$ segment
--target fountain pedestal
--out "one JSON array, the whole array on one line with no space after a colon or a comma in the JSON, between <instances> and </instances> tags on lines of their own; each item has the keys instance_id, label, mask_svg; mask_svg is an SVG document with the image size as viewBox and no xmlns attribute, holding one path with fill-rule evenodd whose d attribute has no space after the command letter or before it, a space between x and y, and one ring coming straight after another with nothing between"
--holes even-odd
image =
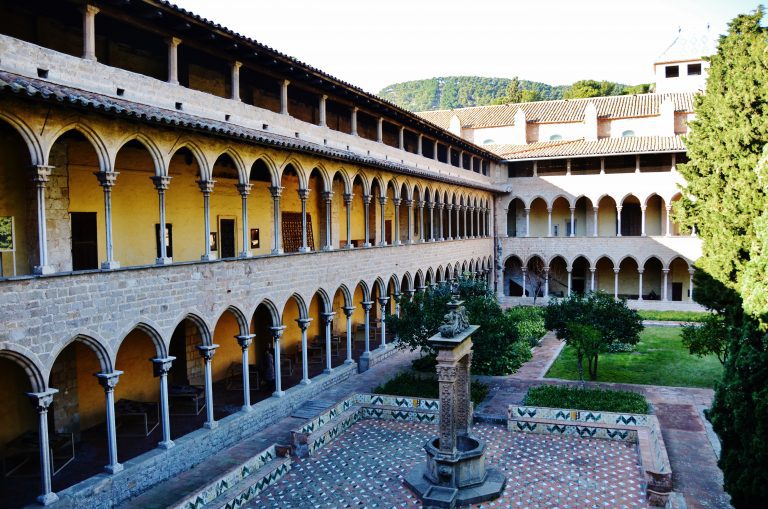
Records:
<instances>
[{"instance_id":1,"label":"fountain pedestal","mask_svg":"<svg viewBox=\"0 0 768 509\"><path fill-rule=\"evenodd\" d=\"M426 462L415 466L405 477L404 483L420 497L425 508L450 508L499 498L507 480L501 472L494 469L486 469L484 458L485 443L471 435L470 378L472 335L479 327L466 324L462 303L454 299L449 304L449 311L439 333L431 338L430 343L437 351L437 371L440 399L439 424L439 435L425 443Z\"/></svg>"}]
</instances>

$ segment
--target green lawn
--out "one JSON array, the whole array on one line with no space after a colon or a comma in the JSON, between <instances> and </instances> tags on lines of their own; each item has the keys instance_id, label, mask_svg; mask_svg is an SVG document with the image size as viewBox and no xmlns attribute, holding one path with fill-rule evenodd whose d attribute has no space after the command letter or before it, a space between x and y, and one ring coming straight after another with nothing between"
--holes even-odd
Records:
<instances>
[{"instance_id":1,"label":"green lawn","mask_svg":"<svg viewBox=\"0 0 768 509\"><path fill-rule=\"evenodd\" d=\"M707 312L687 311L665 311L643 310L639 310L638 313L644 320L671 321L699 322L704 320L711 313Z\"/></svg>"},{"instance_id":2,"label":"green lawn","mask_svg":"<svg viewBox=\"0 0 768 509\"><path fill-rule=\"evenodd\" d=\"M713 387L715 381L721 377L722 366L714 355L701 358L689 354L680 339L680 327L647 327L641 334L641 340L635 352L600 354L597 381L687 387ZM566 346L545 377L578 380L577 364L574 351ZM588 377L585 360L585 377Z\"/></svg>"}]
</instances>

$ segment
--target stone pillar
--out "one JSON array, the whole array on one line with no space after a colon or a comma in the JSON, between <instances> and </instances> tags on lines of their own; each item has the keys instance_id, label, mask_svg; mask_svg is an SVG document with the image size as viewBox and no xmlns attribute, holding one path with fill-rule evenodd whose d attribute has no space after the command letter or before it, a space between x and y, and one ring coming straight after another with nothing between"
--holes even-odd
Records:
<instances>
[{"instance_id":1,"label":"stone pillar","mask_svg":"<svg viewBox=\"0 0 768 509\"><path fill-rule=\"evenodd\" d=\"M351 135L356 136L358 136L357 119L357 115L358 109L357 107L353 107L351 111Z\"/></svg>"},{"instance_id":2,"label":"stone pillar","mask_svg":"<svg viewBox=\"0 0 768 509\"><path fill-rule=\"evenodd\" d=\"M527 297L526 280L527 272L527 268L523 268L521 269L522 275L522 297Z\"/></svg>"},{"instance_id":3,"label":"stone pillar","mask_svg":"<svg viewBox=\"0 0 768 509\"><path fill-rule=\"evenodd\" d=\"M280 339L285 329L285 326L279 326L269 327L272 333L275 355L274 353L275 373L275 391L272 396L281 397L286 393L282 390L281 373L281 364L280 357L281 353L280 348Z\"/></svg>"},{"instance_id":4,"label":"stone pillar","mask_svg":"<svg viewBox=\"0 0 768 509\"><path fill-rule=\"evenodd\" d=\"M346 319L346 345L347 351L346 355L345 364L351 364L354 362L352 356L352 345L353 341L352 330L352 316L354 312L355 308L354 306L344 306L342 309L345 315Z\"/></svg>"},{"instance_id":5,"label":"stone pillar","mask_svg":"<svg viewBox=\"0 0 768 509\"><path fill-rule=\"evenodd\" d=\"M45 196L45 188L54 167L50 166L36 165L33 169L34 172L32 180L36 185L36 198L38 237L38 243L39 265L34 267L34 274L49 274L54 272L54 267L49 265L48 259L47 238L47 226Z\"/></svg>"},{"instance_id":6,"label":"stone pillar","mask_svg":"<svg viewBox=\"0 0 768 509\"><path fill-rule=\"evenodd\" d=\"M376 142L383 143L383 119L384 118L380 117L377 120L377 138Z\"/></svg>"},{"instance_id":7,"label":"stone pillar","mask_svg":"<svg viewBox=\"0 0 768 509\"><path fill-rule=\"evenodd\" d=\"M422 151L423 145L423 135L419 133L418 137L417 146L417 153L419 156L423 156L423 149Z\"/></svg>"},{"instance_id":8,"label":"stone pillar","mask_svg":"<svg viewBox=\"0 0 768 509\"><path fill-rule=\"evenodd\" d=\"M670 219L671 211L671 206L667 206L666 208L665 235L667 237L671 236L671 217Z\"/></svg>"},{"instance_id":9,"label":"stone pillar","mask_svg":"<svg viewBox=\"0 0 768 509\"><path fill-rule=\"evenodd\" d=\"M242 351L242 368L244 400L242 411L249 412L252 410L250 396L250 388L249 353L249 348L256 334L235 335L235 337Z\"/></svg>"},{"instance_id":10,"label":"stone pillar","mask_svg":"<svg viewBox=\"0 0 768 509\"><path fill-rule=\"evenodd\" d=\"M458 370L456 366L449 364L441 364L438 360L437 372L439 387L440 412L439 423L439 449L441 453L448 455L454 455L456 451L457 419L453 419L456 414L456 394L454 390L458 375Z\"/></svg>"},{"instance_id":11,"label":"stone pillar","mask_svg":"<svg viewBox=\"0 0 768 509\"><path fill-rule=\"evenodd\" d=\"M345 206L346 220L346 240L347 238L346 247L348 249L352 249L353 247L351 240L351 209L353 197L354 195L351 193L344 193L343 198Z\"/></svg>"},{"instance_id":12,"label":"stone pillar","mask_svg":"<svg viewBox=\"0 0 768 509\"><path fill-rule=\"evenodd\" d=\"M570 232L569 236L574 238L575 234L575 207L570 207Z\"/></svg>"},{"instance_id":13,"label":"stone pillar","mask_svg":"<svg viewBox=\"0 0 768 509\"><path fill-rule=\"evenodd\" d=\"M605 175L605 159L606 158L602 157L600 159L600 173L601 175Z\"/></svg>"},{"instance_id":14,"label":"stone pillar","mask_svg":"<svg viewBox=\"0 0 768 509\"><path fill-rule=\"evenodd\" d=\"M435 230L434 225L435 225L434 220L434 209L435 203L430 201L428 205L429 211L429 216L430 232L429 241L434 243L435 239L434 230Z\"/></svg>"},{"instance_id":15,"label":"stone pillar","mask_svg":"<svg viewBox=\"0 0 768 509\"><path fill-rule=\"evenodd\" d=\"M50 505L58 500L58 496L52 491L52 470L48 430L48 409L53 401L53 396L59 391L56 389L49 389L38 393L27 393L38 415L38 436L40 456L40 469L41 493L37 498L38 503L44 506Z\"/></svg>"},{"instance_id":16,"label":"stone pillar","mask_svg":"<svg viewBox=\"0 0 768 509\"><path fill-rule=\"evenodd\" d=\"M695 271L695 269L691 268L689 270L689 292L688 299L689 303L694 301L693 296L693 289L694 291L693 282L693 278Z\"/></svg>"},{"instance_id":17,"label":"stone pillar","mask_svg":"<svg viewBox=\"0 0 768 509\"><path fill-rule=\"evenodd\" d=\"M96 61L95 34L95 16L101 11L95 5L86 5L82 8L83 16L83 46L84 44L83 58L92 61Z\"/></svg>"},{"instance_id":18,"label":"stone pillar","mask_svg":"<svg viewBox=\"0 0 768 509\"><path fill-rule=\"evenodd\" d=\"M393 237L393 245L402 245L400 238L400 233L399 210L401 199L399 198L393 198L394 214L393 228L394 232Z\"/></svg>"},{"instance_id":19,"label":"stone pillar","mask_svg":"<svg viewBox=\"0 0 768 509\"><path fill-rule=\"evenodd\" d=\"M180 38L171 37L167 40L168 48L168 76L167 80L169 84L179 85L178 76L178 45L182 42Z\"/></svg>"},{"instance_id":20,"label":"stone pillar","mask_svg":"<svg viewBox=\"0 0 768 509\"><path fill-rule=\"evenodd\" d=\"M419 213L420 235L420 242L426 242L425 228L424 213L424 209L425 203L423 199L418 202Z\"/></svg>"},{"instance_id":21,"label":"stone pillar","mask_svg":"<svg viewBox=\"0 0 768 509\"><path fill-rule=\"evenodd\" d=\"M616 207L617 213L617 221L616 234L617 238L622 236L621 231L621 217L622 205L621 207L620 205Z\"/></svg>"},{"instance_id":22,"label":"stone pillar","mask_svg":"<svg viewBox=\"0 0 768 509\"><path fill-rule=\"evenodd\" d=\"M363 195L364 211L365 238L364 247L371 247L370 238L370 225L369 212L372 195L365 194Z\"/></svg>"},{"instance_id":23,"label":"stone pillar","mask_svg":"<svg viewBox=\"0 0 768 509\"><path fill-rule=\"evenodd\" d=\"M526 223L525 238L530 237L530 208L527 207L523 210L525 210L525 225Z\"/></svg>"},{"instance_id":24,"label":"stone pillar","mask_svg":"<svg viewBox=\"0 0 768 509\"><path fill-rule=\"evenodd\" d=\"M668 301L668 274L669 276L670 269L662 269L663 275L663 287L662 291L663 295L663 301Z\"/></svg>"},{"instance_id":25,"label":"stone pillar","mask_svg":"<svg viewBox=\"0 0 768 509\"><path fill-rule=\"evenodd\" d=\"M322 196L325 203L325 209L326 207L325 215L326 229L325 244L321 250L328 251L333 250L331 230L332 228L332 206L333 192L323 192Z\"/></svg>"},{"instance_id":26,"label":"stone pillar","mask_svg":"<svg viewBox=\"0 0 768 509\"><path fill-rule=\"evenodd\" d=\"M219 345L215 344L209 345L201 345L197 346L200 355L204 361L205 390L206 406L206 422L204 423L204 427L210 429L216 428L218 424L214 419L214 409L213 392L212 371L211 362L216 350Z\"/></svg>"},{"instance_id":27,"label":"stone pillar","mask_svg":"<svg viewBox=\"0 0 768 509\"><path fill-rule=\"evenodd\" d=\"M547 237L551 237L553 236L552 227L552 208L548 206L547 210L548 218L548 224Z\"/></svg>"},{"instance_id":28,"label":"stone pillar","mask_svg":"<svg viewBox=\"0 0 768 509\"><path fill-rule=\"evenodd\" d=\"M638 301L643 301L643 275L644 269L642 268L638 268L639 282L639 288Z\"/></svg>"},{"instance_id":29,"label":"stone pillar","mask_svg":"<svg viewBox=\"0 0 768 509\"><path fill-rule=\"evenodd\" d=\"M238 254L242 258L247 258L253 255L250 250L250 234L248 222L248 212L247 199L252 187L251 183L245 184L240 183L236 186L241 197L242 231L242 251Z\"/></svg>"},{"instance_id":30,"label":"stone pillar","mask_svg":"<svg viewBox=\"0 0 768 509\"><path fill-rule=\"evenodd\" d=\"M119 381L119 377L124 372L116 370L111 373L97 373L96 376L100 385L104 388L105 394L106 421L107 435L108 455L109 463L105 467L105 471L111 474L115 474L123 470L123 465L118 462L117 450L115 417L114 400L114 389Z\"/></svg>"},{"instance_id":31,"label":"stone pillar","mask_svg":"<svg viewBox=\"0 0 768 509\"><path fill-rule=\"evenodd\" d=\"M566 176L571 176L572 174L572 163L570 158L569 158L567 159L566 160Z\"/></svg>"},{"instance_id":32,"label":"stone pillar","mask_svg":"<svg viewBox=\"0 0 768 509\"><path fill-rule=\"evenodd\" d=\"M642 206L641 207L641 236L644 237L646 236L646 208L648 208L644 205Z\"/></svg>"},{"instance_id":33,"label":"stone pillar","mask_svg":"<svg viewBox=\"0 0 768 509\"><path fill-rule=\"evenodd\" d=\"M318 108L319 112L319 121L318 125L322 127L327 127L326 113L326 109L327 95L324 94L319 97L319 104Z\"/></svg>"},{"instance_id":34,"label":"stone pillar","mask_svg":"<svg viewBox=\"0 0 768 509\"><path fill-rule=\"evenodd\" d=\"M620 268L614 268L614 298L618 300L619 273L620 269Z\"/></svg>"},{"instance_id":35,"label":"stone pillar","mask_svg":"<svg viewBox=\"0 0 768 509\"><path fill-rule=\"evenodd\" d=\"M445 240L443 230L443 214L444 204L442 203L437 203L436 205L438 209L438 213L439 219L438 223L439 227L439 236L438 240L440 241L444 241Z\"/></svg>"},{"instance_id":36,"label":"stone pillar","mask_svg":"<svg viewBox=\"0 0 768 509\"><path fill-rule=\"evenodd\" d=\"M598 235L598 225L599 227L598 218L598 214L599 208L597 207L593 207L593 237L597 237Z\"/></svg>"},{"instance_id":37,"label":"stone pillar","mask_svg":"<svg viewBox=\"0 0 768 509\"><path fill-rule=\"evenodd\" d=\"M159 216L158 243L160 247L160 256L156 260L156 264L160 265L164 265L172 263L172 259L167 256L167 250L165 234L166 216L166 212L165 193L168 189L171 178L170 176L153 176L151 178L158 193Z\"/></svg>"},{"instance_id":38,"label":"stone pillar","mask_svg":"<svg viewBox=\"0 0 768 509\"><path fill-rule=\"evenodd\" d=\"M545 267L544 270L544 298L548 298L549 296L549 277L550 267Z\"/></svg>"},{"instance_id":39,"label":"stone pillar","mask_svg":"<svg viewBox=\"0 0 768 509\"><path fill-rule=\"evenodd\" d=\"M464 231L464 239L466 239L470 238L468 229L467 228L467 212L468 206L464 205L462 208L463 223Z\"/></svg>"},{"instance_id":40,"label":"stone pillar","mask_svg":"<svg viewBox=\"0 0 768 509\"><path fill-rule=\"evenodd\" d=\"M381 339L380 348L384 349L386 346L386 322L387 306L389 301L389 297L382 297L378 299L380 305L381 311Z\"/></svg>"},{"instance_id":41,"label":"stone pillar","mask_svg":"<svg viewBox=\"0 0 768 509\"><path fill-rule=\"evenodd\" d=\"M413 244L413 200L407 198L403 201L407 209L407 233L406 244Z\"/></svg>"},{"instance_id":42,"label":"stone pillar","mask_svg":"<svg viewBox=\"0 0 768 509\"><path fill-rule=\"evenodd\" d=\"M591 281L590 286L590 290L594 292L595 290L595 276L596 268L590 267Z\"/></svg>"},{"instance_id":43,"label":"stone pillar","mask_svg":"<svg viewBox=\"0 0 768 509\"><path fill-rule=\"evenodd\" d=\"M365 343L364 350L363 354L367 356L370 351L370 311L373 305L373 301L362 301L361 304L365 313L364 330L364 337Z\"/></svg>"},{"instance_id":44,"label":"stone pillar","mask_svg":"<svg viewBox=\"0 0 768 509\"><path fill-rule=\"evenodd\" d=\"M101 264L101 268L106 270L120 268L119 262L113 259L112 217L111 202L111 188L115 185L118 172L104 172L100 171L95 173L100 185L103 189L104 198L105 218L106 261Z\"/></svg>"},{"instance_id":45,"label":"stone pillar","mask_svg":"<svg viewBox=\"0 0 768 509\"><path fill-rule=\"evenodd\" d=\"M378 244L380 246L386 246L387 244L385 234L385 213L387 198L386 194L379 197L380 209L380 224L381 236L380 240Z\"/></svg>"},{"instance_id":46,"label":"stone pillar","mask_svg":"<svg viewBox=\"0 0 768 509\"><path fill-rule=\"evenodd\" d=\"M474 220L475 216L476 207L470 205L468 208L469 221L470 227L469 231L470 235L469 238L473 239L476 238L476 225Z\"/></svg>"},{"instance_id":47,"label":"stone pillar","mask_svg":"<svg viewBox=\"0 0 768 509\"><path fill-rule=\"evenodd\" d=\"M269 188L273 201L273 233L274 237L273 242L272 254L283 254L281 234L281 224L280 199L283 187L279 186L270 186Z\"/></svg>"},{"instance_id":48,"label":"stone pillar","mask_svg":"<svg viewBox=\"0 0 768 509\"><path fill-rule=\"evenodd\" d=\"M231 88L231 99L237 101L241 101L240 90L240 70L242 63L238 61L233 61L231 65L231 79L232 83Z\"/></svg>"},{"instance_id":49,"label":"stone pillar","mask_svg":"<svg viewBox=\"0 0 768 509\"><path fill-rule=\"evenodd\" d=\"M288 102L288 87L291 81L287 80L283 80L281 83L280 100L280 113L284 115L289 115Z\"/></svg>"},{"instance_id":50,"label":"stone pillar","mask_svg":"<svg viewBox=\"0 0 768 509\"><path fill-rule=\"evenodd\" d=\"M332 323L335 316L335 312L329 312L320 313L325 327L325 339L326 361L326 367L323 373L330 374L332 371L332 357L331 353L332 333Z\"/></svg>"},{"instance_id":51,"label":"stone pillar","mask_svg":"<svg viewBox=\"0 0 768 509\"><path fill-rule=\"evenodd\" d=\"M157 445L162 449L169 449L175 445L171 438L170 432L169 411L168 384L167 376L173 362L176 358L172 356L164 358L154 358L150 359L153 365L154 376L159 378L160 394L160 415L162 439Z\"/></svg>"},{"instance_id":52,"label":"stone pillar","mask_svg":"<svg viewBox=\"0 0 768 509\"><path fill-rule=\"evenodd\" d=\"M203 195L204 201L204 255L200 258L204 261L209 261L215 258L211 253L210 242L211 231L210 226L210 196L213 191L215 182L214 180L199 180L197 183Z\"/></svg>"},{"instance_id":53,"label":"stone pillar","mask_svg":"<svg viewBox=\"0 0 768 509\"><path fill-rule=\"evenodd\" d=\"M438 143L437 138L434 142L433 153L433 158L435 161L439 161L438 152Z\"/></svg>"},{"instance_id":54,"label":"stone pillar","mask_svg":"<svg viewBox=\"0 0 768 509\"><path fill-rule=\"evenodd\" d=\"M567 268L567 296L569 296L570 297L572 289L572 268Z\"/></svg>"},{"instance_id":55,"label":"stone pillar","mask_svg":"<svg viewBox=\"0 0 768 509\"><path fill-rule=\"evenodd\" d=\"M447 226L447 240L453 240L452 229L452 215L453 205L451 204L447 204L446 206L448 223Z\"/></svg>"},{"instance_id":56,"label":"stone pillar","mask_svg":"<svg viewBox=\"0 0 768 509\"><path fill-rule=\"evenodd\" d=\"M301 347L302 369L302 379L300 383L306 385L311 383L308 368L308 358L307 335L307 330L313 318L300 318L295 320L298 324L301 332Z\"/></svg>"},{"instance_id":57,"label":"stone pillar","mask_svg":"<svg viewBox=\"0 0 768 509\"><path fill-rule=\"evenodd\" d=\"M404 144L404 127L401 126L399 130L399 138L398 136L399 149L403 150L405 149Z\"/></svg>"},{"instance_id":58,"label":"stone pillar","mask_svg":"<svg viewBox=\"0 0 768 509\"><path fill-rule=\"evenodd\" d=\"M299 189L298 192L301 202L302 226L302 244L298 251L303 253L310 251L307 241L307 223L306 204L310 191L309 189Z\"/></svg>"},{"instance_id":59,"label":"stone pillar","mask_svg":"<svg viewBox=\"0 0 768 509\"><path fill-rule=\"evenodd\" d=\"M641 155L637 154L635 156L635 173L640 173L640 156Z\"/></svg>"},{"instance_id":60,"label":"stone pillar","mask_svg":"<svg viewBox=\"0 0 768 509\"><path fill-rule=\"evenodd\" d=\"M456 397L455 401L457 406L456 411L456 434L465 436L469 435L472 421L470 410L471 399L470 392L470 372L472 353L470 350L459 362L457 366L456 389Z\"/></svg>"}]
</instances>

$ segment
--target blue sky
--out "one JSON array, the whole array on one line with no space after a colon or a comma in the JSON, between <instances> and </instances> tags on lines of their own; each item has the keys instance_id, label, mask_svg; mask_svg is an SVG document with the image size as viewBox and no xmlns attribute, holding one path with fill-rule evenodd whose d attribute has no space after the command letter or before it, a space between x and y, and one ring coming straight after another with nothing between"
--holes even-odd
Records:
<instances>
[{"instance_id":1,"label":"blue sky","mask_svg":"<svg viewBox=\"0 0 768 509\"><path fill-rule=\"evenodd\" d=\"M738 14L755 10L757 1L733 0L599 0L543 0L522 2L518 0L389 0L385 2L358 0L177 0L178 5L219 23L371 92L376 92L389 83L448 75L473 75L520 78L556 84L567 84L580 79L604 79L631 84L652 81L652 62L674 39L678 30L703 32L708 24L713 37L724 32L728 21Z\"/></svg>"}]
</instances>

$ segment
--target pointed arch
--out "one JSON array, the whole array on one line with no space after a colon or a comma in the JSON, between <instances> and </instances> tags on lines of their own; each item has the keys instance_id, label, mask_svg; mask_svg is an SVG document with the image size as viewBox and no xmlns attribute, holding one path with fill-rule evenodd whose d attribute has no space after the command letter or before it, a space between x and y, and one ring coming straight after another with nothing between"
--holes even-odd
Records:
<instances>
[{"instance_id":1,"label":"pointed arch","mask_svg":"<svg viewBox=\"0 0 768 509\"><path fill-rule=\"evenodd\" d=\"M112 360L110 353L106 346L92 334L84 332L77 334L64 343L60 345L58 349L50 357L49 369L53 365L64 349L74 342L79 342L89 347L95 354L99 362L102 372L106 373L110 373L114 371Z\"/></svg>"},{"instance_id":2,"label":"pointed arch","mask_svg":"<svg viewBox=\"0 0 768 509\"><path fill-rule=\"evenodd\" d=\"M202 180L210 180L212 177L211 171L208 160L198 145L192 141L188 140L183 140L175 145L169 152L168 162L170 167L170 162L176 154L179 151L186 148L191 154L198 166L199 172Z\"/></svg>"},{"instance_id":3,"label":"pointed arch","mask_svg":"<svg viewBox=\"0 0 768 509\"><path fill-rule=\"evenodd\" d=\"M168 175L168 166L159 148L152 139L140 132L135 132L126 135L118 142L110 163L113 168L115 168L117 156L122 149L131 142L136 142L142 145L148 152L153 162L155 174L157 176Z\"/></svg>"},{"instance_id":4,"label":"pointed arch","mask_svg":"<svg viewBox=\"0 0 768 509\"><path fill-rule=\"evenodd\" d=\"M250 165L248 173L249 179L250 179L254 169L254 167L257 163L261 162L268 171L270 176L271 181L271 185L276 187L280 185L279 171L278 170L277 165L274 161L268 154L263 153L258 155Z\"/></svg>"},{"instance_id":5,"label":"pointed arch","mask_svg":"<svg viewBox=\"0 0 768 509\"><path fill-rule=\"evenodd\" d=\"M318 288L313 294L313 297L318 296L323 307L322 311L328 312L332 310L332 304L333 302L327 291L322 288Z\"/></svg>"},{"instance_id":6,"label":"pointed arch","mask_svg":"<svg viewBox=\"0 0 768 509\"><path fill-rule=\"evenodd\" d=\"M29 152L31 165L48 165L48 153L44 154L41 142L32 129L21 119L11 113L0 111L0 119L6 123L19 134L27 146Z\"/></svg>"},{"instance_id":7,"label":"pointed arch","mask_svg":"<svg viewBox=\"0 0 768 509\"><path fill-rule=\"evenodd\" d=\"M120 340L115 347L115 355L116 357L124 341L133 331L138 330L145 334L151 341L155 347L157 358L163 358L167 357L167 349L162 337L159 333L156 328L144 321L143 321L136 324L120 336Z\"/></svg>"},{"instance_id":8,"label":"pointed arch","mask_svg":"<svg viewBox=\"0 0 768 509\"><path fill-rule=\"evenodd\" d=\"M0 358L5 358L14 362L22 368L27 375L33 392L44 392L48 387L47 380L43 373L39 363L35 360L36 356L21 346L8 344L5 348L0 349Z\"/></svg>"},{"instance_id":9,"label":"pointed arch","mask_svg":"<svg viewBox=\"0 0 768 509\"><path fill-rule=\"evenodd\" d=\"M75 131L84 137L92 146L96 153L99 164L99 172L112 172L111 160L108 149L99 135L90 127L80 122L70 122L62 127L53 134L47 147L44 156L45 162L49 161L50 151L59 139L71 131Z\"/></svg>"},{"instance_id":10,"label":"pointed arch","mask_svg":"<svg viewBox=\"0 0 768 509\"><path fill-rule=\"evenodd\" d=\"M354 306L352 295L348 288L345 284L341 284L334 293L334 295L341 292L344 302L344 306Z\"/></svg>"},{"instance_id":11,"label":"pointed arch","mask_svg":"<svg viewBox=\"0 0 768 509\"><path fill-rule=\"evenodd\" d=\"M290 167L296 174L298 178L299 184L299 189L307 189L308 185L308 176L306 173L306 171L298 159L294 157L289 157L283 164L279 172L280 182L284 175L286 170Z\"/></svg>"},{"instance_id":12,"label":"pointed arch","mask_svg":"<svg viewBox=\"0 0 768 509\"><path fill-rule=\"evenodd\" d=\"M335 180L337 176L339 177L342 182L344 186L344 193L351 194L353 191L353 183L350 176L344 168L340 167L334 171L332 176L331 181Z\"/></svg>"},{"instance_id":13,"label":"pointed arch","mask_svg":"<svg viewBox=\"0 0 768 509\"><path fill-rule=\"evenodd\" d=\"M188 313L176 322L172 330L174 330L182 323L186 320L188 320L197 327L201 337L201 341L203 345L212 345L212 334L210 329L206 322L200 316L195 313Z\"/></svg>"},{"instance_id":14,"label":"pointed arch","mask_svg":"<svg viewBox=\"0 0 768 509\"><path fill-rule=\"evenodd\" d=\"M267 309L272 321L272 326L276 327L281 325L281 316L276 305L269 299L265 297L254 309L254 314L262 306Z\"/></svg>"}]
</instances>

